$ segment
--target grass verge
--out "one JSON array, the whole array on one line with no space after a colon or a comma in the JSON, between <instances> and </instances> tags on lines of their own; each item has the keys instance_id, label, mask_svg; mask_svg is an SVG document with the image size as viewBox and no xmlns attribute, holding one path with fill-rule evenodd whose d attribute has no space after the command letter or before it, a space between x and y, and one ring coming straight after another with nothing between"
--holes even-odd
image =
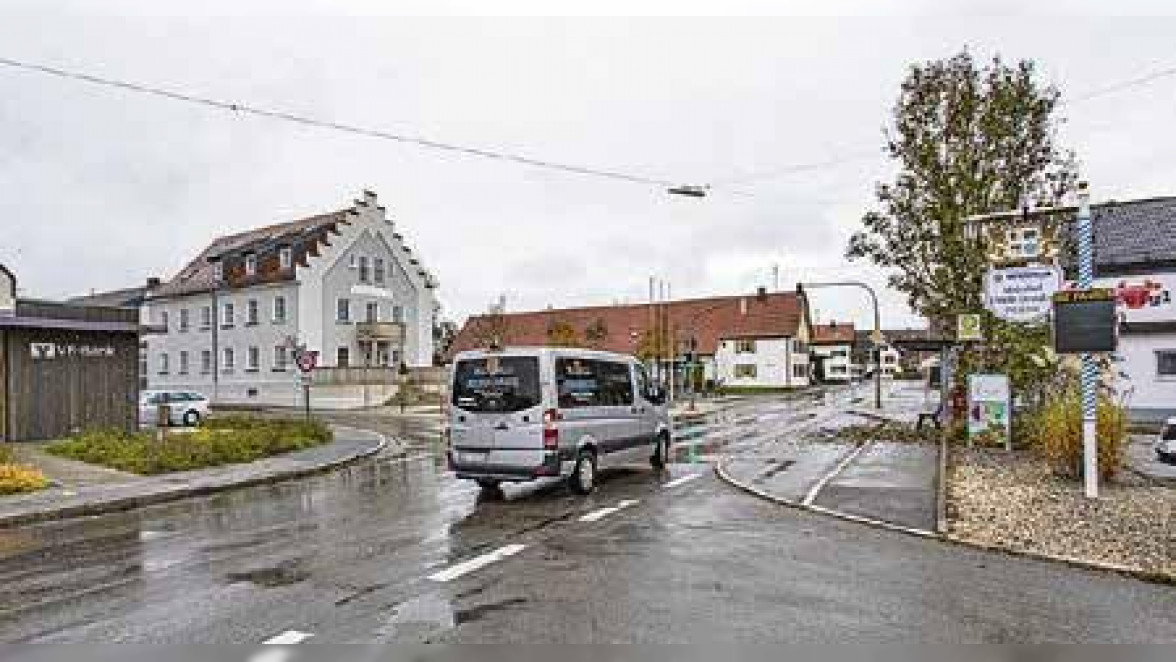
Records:
<instances>
[{"instance_id":1,"label":"grass verge","mask_svg":"<svg viewBox=\"0 0 1176 662\"><path fill-rule=\"evenodd\" d=\"M137 432L106 429L91 429L47 446L48 453L142 475L152 475L246 462L320 445L332 439L332 433L326 425L318 421L267 419L244 416L231 416L208 420L195 430L188 432L170 432L161 443L151 431Z\"/></svg>"}]
</instances>

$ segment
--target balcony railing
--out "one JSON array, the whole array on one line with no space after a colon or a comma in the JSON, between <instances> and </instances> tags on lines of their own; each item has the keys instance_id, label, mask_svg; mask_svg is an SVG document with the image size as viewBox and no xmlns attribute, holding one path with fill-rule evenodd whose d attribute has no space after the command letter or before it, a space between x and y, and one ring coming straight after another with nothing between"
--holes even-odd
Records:
<instances>
[{"instance_id":1,"label":"balcony railing","mask_svg":"<svg viewBox=\"0 0 1176 662\"><path fill-rule=\"evenodd\" d=\"M394 322L357 322L356 327L356 340L361 341L372 341L389 342L395 344L403 344L405 337L405 324Z\"/></svg>"}]
</instances>

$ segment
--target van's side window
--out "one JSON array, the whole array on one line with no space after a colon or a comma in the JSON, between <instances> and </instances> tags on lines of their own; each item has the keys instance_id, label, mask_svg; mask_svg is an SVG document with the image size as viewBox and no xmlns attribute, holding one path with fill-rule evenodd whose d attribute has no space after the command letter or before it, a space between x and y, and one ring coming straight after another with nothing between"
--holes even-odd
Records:
<instances>
[{"instance_id":1,"label":"van's side window","mask_svg":"<svg viewBox=\"0 0 1176 662\"><path fill-rule=\"evenodd\" d=\"M647 397L649 390L649 380L647 372L644 366L640 364L634 364L634 370L636 382L636 390L643 398Z\"/></svg>"},{"instance_id":2,"label":"van's side window","mask_svg":"<svg viewBox=\"0 0 1176 662\"><path fill-rule=\"evenodd\" d=\"M596 368L596 362L582 359L566 358L558 358L555 365L559 408L570 408L596 406L601 406L601 391Z\"/></svg>"},{"instance_id":3,"label":"van's side window","mask_svg":"<svg viewBox=\"0 0 1176 662\"><path fill-rule=\"evenodd\" d=\"M602 361L597 363L597 371L601 385L601 404L608 406L629 406L633 404L634 391L630 371L628 364Z\"/></svg>"}]
</instances>

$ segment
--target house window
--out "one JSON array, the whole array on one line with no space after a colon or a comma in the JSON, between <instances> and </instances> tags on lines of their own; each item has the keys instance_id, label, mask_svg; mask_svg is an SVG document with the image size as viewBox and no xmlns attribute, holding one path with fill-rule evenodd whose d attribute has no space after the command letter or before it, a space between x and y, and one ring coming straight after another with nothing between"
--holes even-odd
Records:
<instances>
[{"instance_id":1,"label":"house window","mask_svg":"<svg viewBox=\"0 0 1176 662\"><path fill-rule=\"evenodd\" d=\"M340 323L349 323L351 320L351 315L350 300L346 298L341 298L337 300L337 311L336 320Z\"/></svg>"},{"instance_id":2,"label":"house window","mask_svg":"<svg viewBox=\"0 0 1176 662\"><path fill-rule=\"evenodd\" d=\"M402 324L404 321L403 307L398 305L393 306L393 322Z\"/></svg>"},{"instance_id":3,"label":"house window","mask_svg":"<svg viewBox=\"0 0 1176 662\"><path fill-rule=\"evenodd\" d=\"M843 348L841 349L837 349L832 352L830 357L837 358L848 358L848 350Z\"/></svg>"},{"instance_id":4,"label":"house window","mask_svg":"<svg viewBox=\"0 0 1176 662\"><path fill-rule=\"evenodd\" d=\"M844 374L846 370L845 366L841 365L834 365L829 367L830 374Z\"/></svg>"},{"instance_id":5,"label":"house window","mask_svg":"<svg viewBox=\"0 0 1176 662\"><path fill-rule=\"evenodd\" d=\"M1157 376L1166 379L1176 379L1176 350L1156 350L1157 368Z\"/></svg>"},{"instance_id":6,"label":"house window","mask_svg":"<svg viewBox=\"0 0 1176 662\"><path fill-rule=\"evenodd\" d=\"M797 364L793 366L793 377L802 379L807 377L807 364Z\"/></svg>"},{"instance_id":7,"label":"house window","mask_svg":"<svg viewBox=\"0 0 1176 662\"><path fill-rule=\"evenodd\" d=\"M358 259L359 282L364 283L370 282L369 259L365 256L360 256Z\"/></svg>"},{"instance_id":8,"label":"house window","mask_svg":"<svg viewBox=\"0 0 1176 662\"><path fill-rule=\"evenodd\" d=\"M206 330L210 328L212 324L212 310L211 306L204 306L201 310L201 329Z\"/></svg>"},{"instance_id":9,"label":"house window","mask_svg":"<svg viewBox=\"0 0 1176 662\"><path fill-rule=\"evenodd\" d=\"M231 372L235 366L235 356L233 348L229 347L224 348L222 353L223 357L223 368L225 372Z\"/></svg>"},{"instance_id":10,"label":"house window","mask_svg":"<svg viewBox=\"0 0 1176 662\"><path fill-rule=\"evenodd\" d=\"M366 304L366 322L371 323L378 322L379 315L378 308L378 303L374 302L370 302Z\"/></svg>"},{"instance_id":11,"label":"house window","mask_svg":"<svg viewBox=\"0 0 1176 662\"><path fill-rule=\"evenodd\" d=\"M1022 228L1013 228L1007 231L1006 237L1008 244L1008 257L1020 259L1032 259L1038 257L1040 253L1040 233L1037 227L1024 227Z\"/></svg>"},{"instance_id":12,"label":"house window","mask_svg":"<svg viewBox=\"0 0 1176 662\"><path fill-rule=\"evenodd\" d=\"M189 309L185 308L180 310L179 315L179 329L181 332L185 332L189 330L190 322L190 313Z\"/></svg>"},{"instance_id":13,"label":"house window","mask_svg":"<svg viewBox=\"0 0 1176 662\"><path fill-rule=\"evenodd\" d=\"M159 375L167 375L169 372L169 355L166 353L162 353L160 356L160 362Z\"/></svg>"},{"instance_id":14,"label":"house window","mask_svg":"<svg viewBox=\"0 0 1176 662\"><path fill-rule=\"evenodd\" d=\"M250 253L245 256L245 272L246 276L254 276L257 272L257 258L255 254Z\"/></svg>"},{"instance_id":15,"label":"house window","mask_svg":"<svg viewBox=\"0 0 1176 662\"><path fill-rule=\"evenodd\" d=\"M189 355L187 351L179 351L179 374L184 375L188 374L189 368Z\"/></svg>"},{"instance_id":16,"label":"house window","mask_svg":"<svg viewBox=\"0 0 1176 662\"><path fill-rule=\"evenodd\" d=\"M756 349L756 344L755 340L738 340L735 344L735 349L736 353L755 353Z\"/></svg>"},{"instance_id":17,"label":"house window","mask_svg":"<svg viewBox=\"0 0 1176 662\"><path fill-rule=\"evenodd\" d=\"M165 333L169 330L169 313L166 311L160 311L160 325Z\"/></svg>"},{"instance_id":18,"label":"house window","mask_svg":"<svg viewBox=\"0 0 1176 662\"><path fill-rule=\"evenodd\" d=\"M276 323L284 323L286 320L286 298L280 295L275 297L273 304L273 321Z\"/></svg>"},{"instance_id":19,"label":"house window","mask_svg":"<svg viewBox=\"0 0 1176 662\"><path fill-rule=\"evenodd\" d=\"M338 347L337 351L336 364L337 367L348 367L349 365L350 352L348 347Z\"/></svg>"},{"instance_id":20,"label":"house window","mask_svg":"<svg viewBox=\"0 0 1176 662\"><path fill-rule=\"evenodd\" d=\"M201 374L209 374L212 369L212 352L209 350L202 350L201 355Z\"/></svg>"},{"instance_id":21,"label":"house window","mask_svg":"<svg viewBox=\"0 0 1176 662\"><path fill-rule=\"evenodd\" d=\"M254 372L258 371L260 367L260 352L258 347L254 346L250 346L247 351L247 371Z\"/></svg>"},{"instance_id":22,"label":"house window","mask_svg":"<svg viewBox=\"0 0 1176 662\"><path fill-rule=\"evenodd\" d=\"M289 364L289 351L287 345L279 345L274 347L274 371L286 371Z\"/></svg>"},{"instance_id":23,"label":"house window","mask_svg":"<svg viewBox=\"0 0 1176 662\"><path fill-rule=\"evenodd\" d=\"M218 261L213 263L213 278L215 282L220 282L224 280L224 276L223 263Z\"/></svg>"},{"instance_id":24,"label":"house window","mask_svg":"<svg viewBox=\"0 0 1176 662\"><path fill-rule=\"evenodd\" d=\"M231 302L225 302L222 307L222 327L230 327L234 326L235 320L234 304Z\"/></svg>"},{"instance_id":25,"label":"house window","mask_svg":"<svg viewBox=\"0 0 1176 662\"><path fill-rule=\"evenodd\" d=\"M279 250L279 262L281 270L288 270L292 268L292 248L288 247L281 247Z\"/></svg>"},{"instance_id":26,"label":"house window","mask_svg":"<svg viewBox=\"0 0 1176 662\"><path fill-rule=\"evenodd\" d=\"M259 317L259 305L257 299L251 299L247 301L247 308L246 325L257 325Z\"/></svg>"},{"instance_id":27,"label":"house window","mask_svg":"<svg viewBox=\"0 0 1176 662\"><path fill-rule=\"evenodd\" d=\"M373 263L374 279L376 284L381 285L385 284L385 261L381 258L374 258Z\"/></svg>"},{"instance_id":28,"label":"house window","mask_svg":"<svg viewBox=\"0 0 1176 662\"><path fill-rule=\"evenodd\" d=\"M753 379L757 377L757 366L754 364L738 364L734 366L734 377L737 379Z\"/></svg>"}]
</instances>

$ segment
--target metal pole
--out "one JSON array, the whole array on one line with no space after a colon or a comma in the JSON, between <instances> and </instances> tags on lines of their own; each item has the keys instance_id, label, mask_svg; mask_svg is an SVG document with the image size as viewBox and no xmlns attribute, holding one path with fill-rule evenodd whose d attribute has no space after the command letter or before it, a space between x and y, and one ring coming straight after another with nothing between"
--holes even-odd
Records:
<instances>
[{"instance_id":1,"label":"metal pole","mask_svg":"<svg viewBox=\"0 0 1176 662\"><path fill-rule=\"evenodd\" d=\"M671 317L672 295L671 284L667 282L666 289L666 322L668 337L668 342L667 353L669 361L669 383L670 403L672 404L676 398L677 346L675 331Z\"/></svg>"},{"instance_id":2,"label":"metal pole","mask_svg":"<svg viewBox=\"0 0 1176 662\"><path fill-rule=\"evenodd\" d=\"M872 339L873 347L869 355L875 363L875 408L881 410L882 404L880 346L878 339L881 338L880 315L880 310L877 296L873 288L865 283L857 281L841 281L837 282L807 283L798 284L798 291L808 288L837 287L857 287L865 290L870 297L873 308L874 326L874 334Z\"/></svg>"},{"instance_id":3,"label":"metal pole","mask_svg":"<svg viewBox=\"0 0 1176 662\"><path fill-rule=\"evenodd\" d=\"M1096 390L1097 368L1094 355L1088 353L1081 354L1082 366L1083 444L1084 452L1084 484L1086 497L1094 499L1099 496L1097 429L1097 394ZM1086 182L1080 182L1079 187L1079 202L1077 219L1079 270L1079 288L1083 290L1090 289L1093 285L1093 261L1092 226L1090 208L1089 193Z\"/></svg>"},{"instance_id":4,"label":"metal pole","mask_svg":"<svg viewBox=\"0 0 1176 662\"><path fill-rule=\"evenodd\" d=\"M212 401L214 404L218 402L219 392L219 383L220 359L218 343L218 330L220 322L220 316L218 296L218 283L214 276L211 292L211 313L210 317L211 327L211 347L212 359L211 363L212 375Z\"/></svg>"}]
</instances>

